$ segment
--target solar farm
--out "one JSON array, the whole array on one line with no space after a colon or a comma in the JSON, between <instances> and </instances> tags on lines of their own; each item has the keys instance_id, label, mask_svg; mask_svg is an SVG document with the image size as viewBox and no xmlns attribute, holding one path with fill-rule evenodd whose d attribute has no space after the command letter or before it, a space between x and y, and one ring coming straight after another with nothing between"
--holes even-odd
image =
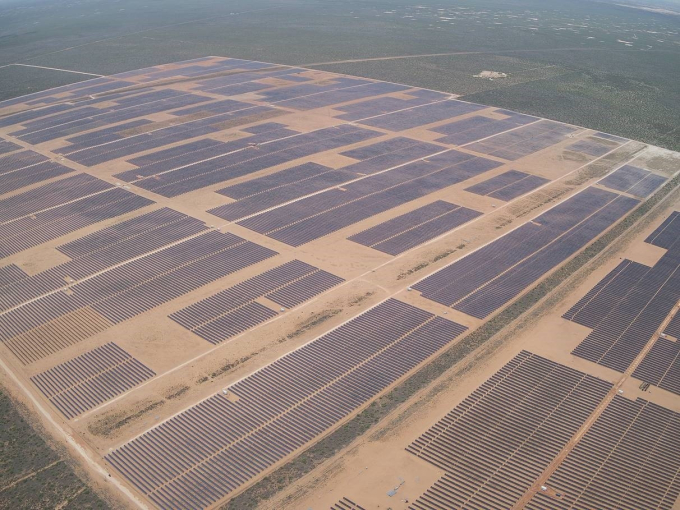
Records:
<instances>
[{"instance_id":1,"label":"solar farm","mask_svg":"<svg viewBox=\"0 0 680 510\"><path fill-rule=\"evenodd\" d=\"M606 133L457 99L455 95L322 71L221 57L206 57L89 80L0 102L0 363L54 436L69 443L81 465L127 507L172 509L241 508L239 500L290 463L305 464L307 450L326 441L437 365L448 367L353 441L338 447L262 504L262 508L435 510L462 509L680 508L680 243L679 154ZM558 282L543 301L530 297L549 281ZM488 344L473 340L501 323ZM524 305L527 319L502 323ZM595 258L560 276L586 256Z\"/></svg>"}]
</instances>

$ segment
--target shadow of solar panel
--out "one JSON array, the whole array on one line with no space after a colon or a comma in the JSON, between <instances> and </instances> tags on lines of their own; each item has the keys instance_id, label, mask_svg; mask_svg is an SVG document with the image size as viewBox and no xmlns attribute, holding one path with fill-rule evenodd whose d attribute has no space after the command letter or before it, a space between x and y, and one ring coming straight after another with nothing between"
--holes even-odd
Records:
<instances>
[{"instance_id":1,"label":"shadow of solar panel","mask_svg":"<svg viewBox=\"0 0 680 510\"><path fill-rule=\"evenodd\" d=\"M568 442L606 396L611 387L610 383L527 352L522 351L441 420L407 447L407 451L445 471L444 475L409 507L415 510L429 510L436 508L512 508Z\"/></svg>"},{"instance_id":2,"label":"shadow of solar panel","mask_svg":"<svg viewBox=\"0 0 680 510\"><path fill-rule=\"evenodd\" d=\"M441 100L434 103L416 107L376 117L366 119L360 122L363 124L393 131L401 131L441 121L477 111L488 107L451 99Z\"/></svg>"},{"instance_id":3,"label":"shadow of solar panel","mask_svg":"<svg viewBox=\"0 0 680 510\"><path fill-rule=\"evenodd\" d=\"M666 220L645 239L645 242L668 250L680 236L680 213L676 211L671 214Z\"/></svg>"},{"instance_id":4,"label":"shadow of solar panel","mask_svg":"<svg viewBox=\"0 0 680 510\"><path fill-rule=\"evenodd\" d=\"M60 412L69 419L73 418L105 402L153 377L155 373L114 343L108 343L30 378L31 380Z\"/></svg>"},{"instance_id":5,"label":"shadow of solar panel","mask_svg":"<svg viewBox=\"0 0 680 510\"><path fill-rule=\"evenodd\" d=\"M626 297L617 304L588 336L573 350L572 354L620 372L625 371L659 329L680 298L680 253L678 240L628 293Z\"/></svg>"},{"instance_id":6,"label":"shadow of solar panel","mask_svg":"<svg viewBox=\"0 0 680 510\"><path fill-rule=\"evenodd\" d=\"M562 316L563 318L593 329L600 323L613 307L626 297L628 293L649 271L650 267L625 259Z\"/></svg>"},{"instance_id":7,"label":"shadow of solar panel","mask_svg":"<svg viewBox=\"0 0 680 510\"><path fill-rule=\"evenodd\" d=\"M680 465L680 457L668 454L680 448L680 414L642 399L632 401L617 395L547 481L546 485L561 495L560 499L551 497L544 492L537 492L525 508L532 510L583 508L653 508L667 510L672 509L680 491L680 481L677 476Z\"/></svg>"},{"instance_id":8,"label":"shadow of solar panel","mask_svg":"<svg viewBox=\"0 0 680 510\"><path fill-rule=\"evenodd\" d=\"M466 328L401 302L390 299L297 350L290 353L228 388L228 393L239 398L235 401L220 393L202 402L110 453L106 459L137 488L162 508L204 508L224 497L278 461L330 428L461 334ZM196 430L202 430L200 442L191 438ZM207 483L212 490L204 490Z\"/></svg>"},{"instance_id":9,"label":"shadow of solar panel","mask_svg":"<svg viewBox=\"0 0 680 510\"><path fill-rule=\"evenodd\" d=\"M663 338L657 338L651 349L636 368L632 375L636 378L649 383L680 396L680 343Z\"/></svg>"}]
</instances>

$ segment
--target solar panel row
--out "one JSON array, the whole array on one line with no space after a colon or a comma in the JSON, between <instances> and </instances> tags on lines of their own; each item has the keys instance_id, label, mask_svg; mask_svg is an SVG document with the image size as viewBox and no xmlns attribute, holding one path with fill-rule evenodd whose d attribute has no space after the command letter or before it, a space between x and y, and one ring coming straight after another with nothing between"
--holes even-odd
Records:
<instances>
[{"instance_id":1,"label":"solar panel row","mask_svg":"<svg viewBox=\"0 0 680 510\"><path fill-rule=\"evenodd\" d=\"M356 503L349 499L344 497L330 508L332 510L366 510Z\"/></svg>"},{"instance_id":2,"label":"solar panel row","mask_svg":"<svg viewBox=\"0 0 680 510\"><path fill-rule=\"evenodd\" d=\"M413 510L428 510L446 508L512 508L584 423L606 396L611 387L610 383L527 352L523 351L408 447L408 451L445 471L445 475L440 479L409 507Z\"/></svg>"},{"instance_id":3,"label":"solar panel row","mask_svg":"<svg viewBox=\"0 0 680 510\"><path fill-rule=\"evenodd\" d=\"M460 206L442 201L437 201L382 223L349 237L348 239L391 255L396 255L445 233L481 215L482 213Z\"/></svg>"},{"instance_id":4,"label":"solar panel row","mask_svg":"<svg viewBox=\"0 0 680 510\"><path fill-rule=\"evenodd\" d=\"M298 260L293 260L236 285L169 315L172 320L213 344L217 344L275 316L277 313L254 300L265 297L279 305L291 308L343 282L343 279Z\"/></svg>"},{"instance_id":5,"label":"solar panel row","mask_svg":"<svg viewBox=\"0 0 680 510\"><path fill-rule=\"evenodd\" d=\"M477 184L465 189L467 191L476 194L490 197L505 201L510 201L539 187L551 181L541 177L514 170L511 170L504 173Z\"/></svg>"},{"instance_id":6,"label":"solar panel row","mask_svg":"<svg viewBox=\"0 0 680 510\"><path fill-rule=\"evenodd\" d=\"M604 231L638 203L635 199L620 196L594 188L588 188L551 209L537 218L419 282L414 287L426 298L456 309L478 318L484 318L518 295L552 269L571 256Z\"/></svg>"},{"instance_id":7,"label":"solar panel row","mask_svg":"<svg viewBox=\"0 0 680 510\"><path fill-rule=\"evenodd\" d=\"M651 267L625 259L562 316L563 318L593 329L597 326L616 305L624 299L629 292L649 271Z\"/></svg>"},{"instance_id":8,"label":"solar panel row","mask_svg":"<svg viewBox=\"0 0 680 510\"><path fill-rule=\"evenodd\" d=\"M417 161L387 172L356 181L340 189L333 189L239 222L243 226L293 246L299 246L372 216L452 185L499 166L499 163L455 151L449 151L422 161Z\"/></svg>"},{"instance_id":9,"label":"solar panel row","mask_svg":"<svg viewBox=\"0 0 680 510\"><path fill-rule=\"evenodd\" d=\"M680 396L680 342L674 341L664 338L658 338L650 350L636 368L632 375L636 378L676 394Z\"/></svg>"},{"instance_id":10,"label":"solar panel row","mask_svg":"<svg viewBox=\"0 0 680 510\"><path fill-rule=\"evenodd\" d=\"M664 334L669 335L679 340L680 340L680 313L676 313L664 330Z\"/></svg>"},{"instance_id":11,"label":"solar panel row","mask_svg":"<svg viewBox=\"0 0 680 510\"><path fill-rule=\"evenodd\" d=\"M60 412L69 419L73 418L97 406L153 377L155 373L114 343L108 343L32 377L31 380Z\"/></svg>"},{"instance_id":12,"label":"solar panel row","mask_svg":"<svg viewBox=\"0 0 680 510\"><path fill-rule=\"evenodd\" d=\"M137 169L124 172L115 176L128 182L132 182L142 178L155 176L178 169L191 168L207 168L211 165L216 165L230 160L229 154L246 149L254 145L280 139L298 134L298 132L284 128L250 136L228 142L216 142L212 140L202 140L162 151L165 155L154 153L148 156L155 157L160 160ZM249 158L253 155L248 153Z\"/></svg>"},{"instance_id":13,"label":"solar panel row","mask_svg":"<svg viewBox=\"0 0 680 510\"><path fill-rule=\"evenodd\" d=\"M572 354L623 373L635 359L661 326L680 298L680 238L679 238L661 258L627 294L606 316L590 334L573 350Z\"/></svg>"},{"instance_id":14,"label":"solar panel row","mask_svg":"<svg viewBox=\"0 0 680 510\"><path fill-rule=\"evenodd\" d=\"M11 264L4 266L0 267L0 286L5 286L25 278L28 276L20 267L15 264Z\"/></svg>"},{"instance_id":15,"label":"solar panel row","mask_svg":"<svg viewBox=\"0 0 680 510\"><path fill-rule=\"evenodd\" d=\"M202 508L210 505L334 425L463 332L464 327L396 300L388 300L327 334L274 362L228 388L228 395L218 394L194 406L107 455L105 459L161 508Z\"/></svg>"},{"instance_id":16,"label":"solar panel row","mask_svg":"<svg viewBox=\"0 0 680 510\"><path fill-rule=\"evenodd\" d=\"M14 143L4 140L0 140L0 154L4 154L18 150L22 148L22 147Z\"/></svg>"},{"instance_id":17,"label":"solar panel row","mask_svg":"<svg viewBox=\"0 0 680 510\"><path fill-rule=\"evenodd\" d=\"M343 125L288 137L259 146L228 154L223 157L197 163L161 175L156 178L139 181L135 185L167 197L173 197L208 186L266 169L273 166L293 161L297 159L362 141L378 136L377 132L347 125Z\"/></svg>"},{"instance_id":18,"label":"solar panel row","mask_svg":"<svg viewBox=\"0 0 680 510\"><path fill-rule=\"evenodd\" d=\"M64 288L73 282L92 275L105 269L179 241L207 230L206 226L200 221L168 209L162 209L94 233L57 249L65 250L76 258L31 276L16 284L4 286L0 295L0 310L6 310L52 291Z\"/></svg>"},{"instance_id":19,"label":"solar panel row","mask_svg":"<svg viewBox=\"0 0 680 510\"><path fill-rule=\"evenodd\" d=\"M211 231L133 260L70 286L70 294L56 292L22 305L0 315L0 338L14 353L21 352L24 342L34 342L24 334L81 310L93 311L97 317L109 324L123 321L218 279L273 256L277 253L233 235ZM61 339L52 337L44 339L44 344L54 344L54 349L59 351Z\"/></svg>"},{"instance_id":20,"label":"solar panel row","mask_svg":"<svg viewBox=\"0 0 680 510\"><path fill-rule=\"evenodd\" d=\"M544 149L562 141L578 129L555 121L542 120L533 124L518 128L508 133L501 133L484 140L470 144L467 148L474 151L513 161Z\"/></svg>"},{"instance_id":21,"label":"solar panel row","mask_svg":"<svg viewBox=\"0 0 680 510\"><path fill-rule=\"evenodd\" d=\"M576 508L595 508L648 509L671 510L680 492L680 457L676 453L680 447L680 414L641 399L633 401L616 395L613 400L556 471L547 481L547 486L561 495L559 499L542 492L537 493L525 508L529 510L558 510Z\"/></svg>"},{"instance_id":22,"label":"solar panel row","mask_svg":"<svg viewBox=\"0 0 680 510\"><path fill-rule=\"evenodd\" d=\"M666 249L670 249L680 236L680 212L675 211L656 229L648 237L644 242Z\"/></svg>"},{"instance_id":23,"label":"solar panel row","mask_svg":"<svg viewBox=\"0 0 680 510\"><path fill-rule=\"evenodd\" d=\"M647 197L662 184L666 181L666 178L640 168L629 165L624 166L597 182L601 185L611 189L624 192L641 197Z\"/></svg>"}]
</instances>

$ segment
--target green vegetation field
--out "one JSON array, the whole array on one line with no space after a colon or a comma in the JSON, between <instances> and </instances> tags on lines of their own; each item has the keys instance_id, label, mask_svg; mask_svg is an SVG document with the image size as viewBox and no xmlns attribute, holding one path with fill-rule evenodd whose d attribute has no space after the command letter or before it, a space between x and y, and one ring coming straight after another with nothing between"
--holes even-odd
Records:
<instances>
[{"instance_id":1,"label":"green vegetation field","mask_svg":"<svg viewBox=\"0 0 680 510\"><path fill-rule=\"evenodd\" d=\"M23 415L17 411L12 401L4 392L0 392L0 509L15 509L49 510L57 508L66 509L105 509L110 507L101 499L75 474L67 461L50 447L26 421Z\"/></svg>"}]
</instances>

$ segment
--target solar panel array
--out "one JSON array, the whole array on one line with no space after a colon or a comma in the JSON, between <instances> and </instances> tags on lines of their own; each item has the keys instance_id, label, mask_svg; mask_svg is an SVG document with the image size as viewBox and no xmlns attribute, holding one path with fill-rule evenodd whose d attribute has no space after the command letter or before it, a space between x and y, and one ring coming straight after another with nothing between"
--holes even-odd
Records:
<instances>
[{"instance_id":1,"label":"solar panel array","mask_svg":"<svg viewBox=\"0 0 680 510\"><path fill-rule=\"evenodd\" d=\"M679 340L680 340L680 313L676 313L664 330L664 334L669 335Z\"/></svg>"},{"instance_id":2,"label":"solar panel array","mask_svg":"<svg viewBox=\"0 0 680 510\"><path fill-rule=\"evenodd\" d=\"M58 336L47 330L45 336L32 337L31 332L65 319L77 312L87 311L106 324L117 324L227 275L276 255L276 252L231 234L210 231L160 250L132 260L72 285L69 294L58 291L10 310L0 315L0 339L18 358L32 361L32 350L45 355L59 350L70 343L72 337L79 340L88 336L79 337L67 329Z\"/></svg>"},{"instance_id":3,"label":"solar panel array","mask_svg":"<svg viewBox=\"0 0 680 510\"><path fill-rule=\"evenodd\" d=\"M544 149L564 140L578 129L574 127L549 120L542 120L535 123L521 127L506 133L502 133L466 146L469 149L481 153L513 161Z\"/></svg>"},{"instance_id":4,"label":"solar panel array","mask_svg":"<svg viewBox=\"0 0 680 510\"><path fill-rule=\"evenodd\" d=\"M445 471L445 475L408 507L414 510L427 510L447 508L512 508L565 446L607 395L612 385L607 382L528 352L524 350L408 447L408 451Z\"/></svg>"},{"instance_id":5,"label":"solar panel array","mask_svg":"<svg viewBox=\"0 0 680 510\"><path fill-rule=\"evenodd\" d=\"M465 331L465 327L401 302L391 299L348 321L336 329L277 360L228 388L228 395L217 394L159 425L107 455L105 459L160 508L193 508L209 506L334 425Z\"/></svg>"},{"instance_id":6,"label":"solar panel array","mask_svg":"<svg viewBox=\"0 0 680 510\"><path fill-rule=\"evenodd\" d=\"M5 286L25 278L28 276L21 268L14 264L10 264L5 266L0 267L0 286Z\"/></svg>"},{"instance_id":7,"label":"solar panel array","mask_svg":"<svg viewBox=\"0 0 680 510\"><path fill-rule=\"evenodd\" d=\"M619 191L628 193L635 196L642 197L647 197L655 190L666 181L666 178L655 174L646 170L630 165L625 165L597 183L603 186Z\"/></svg>"},{"instance_id":8,"label":"solar panel array","mask_svg":"<svg viewBox=\"0 0 680 510\"><path fill-rule=\"evenodd\" d=\"M43 243L79 229L150 205L154 202L85 174L80 175L54 182L8 198L0 200L0 256L5 257Z\"/></svg>"},{"instance_id":9,"label":"solar panel array","mask_svg":"<svg viewBox=\"0 0 680 510\"><path fill-rule=\"evenodd\" d=\"M21 149L22 147L12 142L2 139L0 139L0 154L4 154Z\"/></svg>"},{"instance_id":10,"label":"solar panel array","mask_svg":"<svg viewBox=\"0 0 680 510\"><path fill-rule=\"evenodd\" d=\"M334 108L344 113L337 117L347 121L355 121L367 118L394 112L408 108L446 99L449 95L442 93L422 89L407 92L408 98L402 96L398 98L388 97L384 97L372 99Z\"/></svg>"},{"instance_id":11,"label":"solar panel array","mask_svg":"<svg viewBox=\"0 0 680 510\"><path fill-rule=\"evenodd\" d=\"M675 241L657 263L644 274L636 284L631 287L623 298L610 309L606 315L583 341L573 350L572 354L621 372L625 371L657 332L680 298L680 237Z\"/></svg>"},{"instance_id":12,"label":"solar panel array","mask_svg":"<svg viewBox=\"0 0 680 510\"><path fill-rule=\"evenodd\" d=\"M462 115L478 111L486 108L486 106L469 103L452 99L444 99L432 103L414 107L407 110L401 110L386 114L365 119L360 121L362 124L391 131L402 131L453 118Z\"/></svg>"},{"instance_id":13,"label":"solar panel array","mask_svg":"<svg viewBox=\"0 0 680 510\"><path fill-rule=\"evenodd\" d=\"M430 129L433 131L447 136L438 139L439 142L461 146L487 138L505 131L538 121L538 118L504 110L497 110L494 113L503 115L506 118L500 119L492 118L479 115L470 117Z\"/></svg>"},{"instance_id":14,"label":"solar panel array","mask_svg":"<svg viewBox=\"0 0 680 510\"><path fill-rule=\"evenodd\" d=\"M645 242L664 249L670 249L680 236L680 212L675 211L656 229L645 239Z\"/></svg>"},{"instance_id":15,"label":"solar panel array","mask_svg":"<svg viewBox=\"0 0 680 510\"><path fill-rule=\"evenodd\" d=\"M609 144L596 138L590 138L588 139L580 140L566 147L567 150L584 153L591 156L598 157L603 156L618 146L619 145Z\"/></svg>"},{"instance_id":16,"label":"solar panel array","mask_svg":"<svg viewBox=\"0 0 680 510\"><path fill-rule=\"evenodd\" d=\"M574 254L612 225L637 204L637 200L592 188L587 188L529 222L417 283L413 288L421 292L424 297L481 319L486 317L514 298L548 272Z\"/></svg>"},{"instance_id":17,"label":"solar panel array","mask_svg":"<svg viewBox=\"0 0 680 510\"><path fill-rule=\"evenodd\" d=\"M306 163L273 174L250 180L218 190L217 193L237 200L231 203L208 210L212 214L228 221L234 221L322 190L348 182L360 176L342 169L338 170L314 163Z\"/></svg>"},{"instance_id":18,"label":"solar panel array","mask_svg":"<svg viewBox=\"0 0 680 510\"><path fill-rule=\"evenodd\" d=\"M286 163L307 156L367 140L380 134L376 132L348 125L344 125L310 132L275 140L252 149L246 149L220 157L184 166L172 171L161 174L152 179L138 180L135 184L140 187L167 197L173 197L208 186L260 171L275 165Z\"/></svg>"},{"instance_id":19,"label":"solar panel array","mask_svg":"<svg viewBox=\"0 0 680 510\"><path fill-rule=\"evenodd\" d=\"M293 260L236 285L169 315L172 320L213 344L217 344L277 315L275 311L256 301L260 298L266 298L284 307L291 308L343 282L343 279L298 260Z\"/></svg>"},{"instance_id":20,"label":"solar panel array","mask_svg":"<svg viewBox=\"0 0 680 510\"><path fill-rule=\"evenodd\" d=\"M671 510L680 492L680 458L677 454L680 444L680 414L642 399L632 401L617 395L546 483L547 487L560 494L559 498L540 492L535 495L525 508L529 510L557 510L577 508L648 509Z\"/></svg>"},{"instance_id":21,"label":"solar panel array","mask_svg":"<svg viewBox=\"0 0 680 510\"><path fill-rule=\"evenodd\" d=\"M206 226L200 221L170 209L164 208L100 230L56 248L72 259L19 281L14 284L8 284L0 288L0 310L4 311L47 293L64 288L72 282L91 276L98 272L187 238L207 230Z\"/></svg>"},{"instance_id":22,"label":"solar panel array","mask_svg":"<svg viewBox=\"0 0 680 510\"><path fill-rule=\"evenodd\" d=\"M382 223L352 236L347 239L391 255L397 255L437 237L481 215L482 213L463 207L443 201L437 201Z\"/></svg>"},{"instance_id":23,"label":"solar panel array","mask_svg":"<svg viewBox=\"0 0 680 510\"><path fill-rule=\"evenodd\" d=\"M364 178L346 185L342 189L332 189L316 195L299 200L293 203L239 222L240 225L292 246L300 246L370 217L470 178L497 167L500 163L453 150L408 164L384 173Z\"/></svg>"},{"instance_id":24,"label":"solar panel array","mask_svg":"<svg viewBox=\"0 0 680 510\"><path fill-rule=\"evenodd\" d=\"M108 343L30 378L31 380L57 409L69 419L73 418L105 402L153 377L156 374L114 343Z\"/></svg>"},{"instance_id":25,"label":"solar panel array","mask_svg":"<svg viewBox=\"0 0 680 510\"><path fill-rule=\"evenodd\" d=\"M62 175L73 172L73 169L52 161L47 158L32 151L21 151L8 154L0 157L0 195L14 191L26 186L47 180Z\"/></svg>"},{"instance_id":26,"label":"solar panel array","mask_svg":"<svg viewBox=\"0 0 680 510\"><path fill-rule=\"evenodd\" d=\"M634 377L676 394L680 395L680 343L663 338L657 338L651 349L645 356L633 373Z\"/></svg>"},{"instance_id":27,"label":"solar panel array","mask_svg":"<svg viewBox=\"0 0 680 510\"><path fill-rule=\"evenodd\" d=\"M549 180L541 177L514 170L511 170L499 175L467 188L464 190L472 193L490 197L505 201L509 201L534 190L550 182Z\"/></svg>"},{"instance_id":28,"label":"solar panel array","mask_svg":"<svg viewBox=\"0 0 680 510\"><path fill-rule=\"evenodd\" d=\"M649 271L651 267L625 259L562 316L564 318L593 329L600 323L615 306L623 300L628 293Z\"/></svg>"},{"instance_id":29,"label":"solar panel array","mask_svg":"<svg viewBox=\"0 0 680 510\"><path fill-rule=\"evenodd\" d=\"M345 497L342 498L342 499L329 508L332 510L365 510L364 508L351 500Z\"/></svg>"}]
</instances>

